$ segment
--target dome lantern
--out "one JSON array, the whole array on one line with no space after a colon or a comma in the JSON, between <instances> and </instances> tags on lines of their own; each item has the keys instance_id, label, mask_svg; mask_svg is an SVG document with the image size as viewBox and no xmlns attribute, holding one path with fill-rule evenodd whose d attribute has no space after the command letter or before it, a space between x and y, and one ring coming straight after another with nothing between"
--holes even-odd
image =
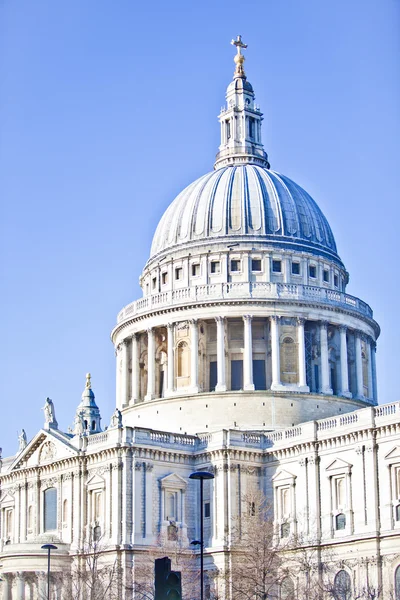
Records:
<instances>
[{"instance_id":1,"label":"dome lantern","mask_svg":"<svg viewBox=\"0 0 400 600\"><path fill-rule=\"evenodd\" d=\"M219 117L221 128L221 142L214 166L214 170L229 165L241 165L250 163L269 168L268 156L264 150L261 138L261 124L263 116L258 106L254 103L255 95L251 84L247 80L243 65L245 58L241 50L247 48L247 44L243 43L240 34L236 40L232 40L232 45L236 46L237 50L234 60L236 67L233 80L227 88L226 97L227 106L222 108Z\"/></svg>"}]
</instances>

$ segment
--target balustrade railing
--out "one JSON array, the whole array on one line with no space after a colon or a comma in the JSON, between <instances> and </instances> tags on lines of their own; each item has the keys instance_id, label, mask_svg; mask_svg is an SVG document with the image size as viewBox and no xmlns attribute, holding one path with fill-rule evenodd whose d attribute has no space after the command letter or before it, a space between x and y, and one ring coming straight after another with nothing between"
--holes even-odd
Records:
<instances>
[{"instance_id":1,"label":"balustrade railing","mask_svg":"<svg viewBox=\"0 0 400 600\"><path fill-rule=\"evenodd\" d=\"M133 302L122 309L117 318L118 323L130 317L148 312L155 308L185 304L201 301L213 300L218 298L223 300L233 298L274 300L278 299L307 300L352 309L372 319L373 313L369 305L357 298L338 291L312 286L298 284L247 282L233 283L207 284L183 288L166 292L157 293Z\"/></svg>"}]
</instances>

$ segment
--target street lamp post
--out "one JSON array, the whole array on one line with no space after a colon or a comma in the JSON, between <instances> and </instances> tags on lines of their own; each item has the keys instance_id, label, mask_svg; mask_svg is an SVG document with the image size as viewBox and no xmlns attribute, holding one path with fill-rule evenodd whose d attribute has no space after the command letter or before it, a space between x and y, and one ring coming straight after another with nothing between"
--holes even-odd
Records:
<instances>
[{"instance_id":1,"label":"street lamp post","mask_svg":"<svg viewBox=\"0 0 400 600\"><path fill-rule=\"evenodd\" d=\"M50 556L51 550L56 550L57 548L58 547L52 544L46 544L40 547L48 551L48 559L47 580L47 599L50 600Z\"/></svg>"},{"instance_id":2,"label":"street lamp post","mask_svg":"<svg viewBox=\"0 0 400 600\"><path fill-rule=\"evenodd\" d=\"M189 479L195 479L200 480L200 571L201 579L200 583L201 587L200 588L201 592L200 596L200 600L204 600L204 542L203 519L203 483L205 479L214 479L214 475L211 473L203 471L198 471L190 474Z\"/></svg>"}]
</instances>

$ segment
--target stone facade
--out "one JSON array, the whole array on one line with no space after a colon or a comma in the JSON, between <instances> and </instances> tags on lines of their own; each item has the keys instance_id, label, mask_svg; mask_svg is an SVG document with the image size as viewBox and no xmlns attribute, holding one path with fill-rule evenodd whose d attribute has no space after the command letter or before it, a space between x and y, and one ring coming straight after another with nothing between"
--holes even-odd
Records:
<instances>
[{"instance_id":1,"label":"stone facade","mask_svg":"<svg viewBox=\"0 0 400 600\"><path fill-rule=\"evenodd\" d=\"M0 476L0 544L3 600L41 598L46 592L47 556L40 547L47 542L58 546L52 553L52 572L66 573L87 539L96 535L106 542L109 559L118 561L119 598L134 598L131 582L146 551L162 542L168 550L178 538L184 552L199 535L199 485L188 477L193 471L208 470L216 477L204 483L205 567L208 572L223 572L230 552L233 522L246 510L246 493L258 488L272 504L278 540L295 539L333 553L339 570L349 573L354 592L367 580L382 591L380 598L400 598L400 403L378 406L375 354L379 328L367 303L346 293L348 277L326 219L307 193L287 178L271 171L261 140L262 113L254 103L254 92L244 73L241 41L235 40L238 50L234 80L227 88L227 107L220 113L221 143L214 173L202 177L174 200L162 219L154 237L151 256L140 278L144 296L120 310L112 336L116 358L116 409L109 426L103 432L89 374L71 431L59 430L52 401L46 400L44 428L28 443L21 433L18 455L2 460ZM52 598L62 599L62 590L57 580L52 586ZM219 597L230 598L223 585L217 590Z\"/></svg>"}]
</instances>

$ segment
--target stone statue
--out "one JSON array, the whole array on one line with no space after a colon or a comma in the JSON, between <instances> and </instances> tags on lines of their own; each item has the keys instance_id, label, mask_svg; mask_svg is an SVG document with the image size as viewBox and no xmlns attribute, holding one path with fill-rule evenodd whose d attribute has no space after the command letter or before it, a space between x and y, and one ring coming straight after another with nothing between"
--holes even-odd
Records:
<instances>
[{"instance_id":1,"label":"stone statue","mask_svg":"<svg viewBox=\"0 0 400 600\"><path fill-rule=\"evenodd\" d=\"M50 398L46 398L46 400L45 404L43 408L45 417L45 427L47 424L47 428L57 428L58 426L57 419L56 421L55 415L55 411L53 402Z\"/></svg>"},{"instance_id":2,"label":"stone statue","mask_svg":"<svg viewBox=\"0 0 400 600\"><path fill-rule=\"evenodd\" d=\"M24 429L22 429L21 433L18 437L19 445L19 451L21 451L25 449L27 445L27 438L26 433Z\"/></svg>"},{"instance_id":3,"label":"stone statue","mask_svg":"<svg viewBox=\"0 0 400 600\"><path fill-rule=\"evenodd\" d=\"M85 424L82 411L75 415L74 433L80 435L84 433L85 431Z\"/></svg>"},{"instance_id":4,"label":"stone statue","mask_svg":"<svg viewBox=\"0 0 400 600\"><path fill-rule=\"evenodd\" d=\"M110 427L116 427L121 428L122 426L122 415L121 411L117 408L116 408L112 416L111 420Z\"/></svg>"}]
</instances>

